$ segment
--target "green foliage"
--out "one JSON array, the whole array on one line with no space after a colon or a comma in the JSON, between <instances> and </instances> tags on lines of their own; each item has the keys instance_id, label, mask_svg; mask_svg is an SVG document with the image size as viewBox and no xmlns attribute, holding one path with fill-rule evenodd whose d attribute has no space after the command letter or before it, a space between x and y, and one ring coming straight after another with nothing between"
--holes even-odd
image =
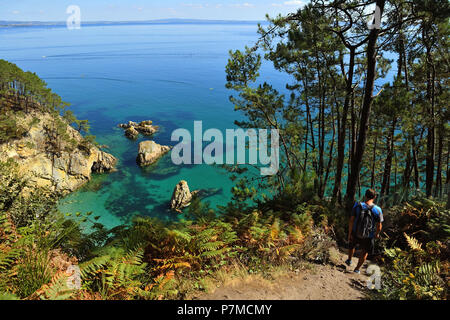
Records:
<instances>
[{"instance_id":1,"label":"green foliage","mask_svg":"<svg viewBox=\"0 0 450 320\"><path fill-rule=\"evenodd\" d=\"M276 176L251 178L252 167L227 167L237 184L232 190L232 201L215 212L207 205L194 198L185 221L167 222L138 216L132 223L109 230L90 219L91 213L62 216L55 206L56 198L46 190L27 190L25 183L15 172L13 162L0 164L0 298L55 299L149 299L180 298L185 294L173 285L177 279L197 280L221 270L227 271L238 262L250 272L263 271L271 266L289 263L293 265L301 258L325 264L329 247L347 235L347 213L339 206L325 199L330 194L339 202L343 188L339 185L331 192L331 181L340 182L342 177L332 177L340 162L350 172L354 169L355 143L365 140L372 152L363 154L359 185L363 187L382 185L385 204L399 203L408 198L411 187L419 188L425 174L428 197L436 180L435 193L442 196L445 158L448 154L448 89L448 5L444 0L386 4L386 32L382 33L374 79L385 77L393 61L381 58L388 50L399 54L398 72L393 82L385 84L372 105L363 103L369 76L365 54L367 36L371 33L366 26L366 4L354 6L348 2L314 1L294 14L270 20L270 26L260 28L261 40L253 47L232 51L226 68L227 88L236 91L230 100L247 119L235 122L239 127L277 129L280 135L280 169ZM450 212L440 203L430 199L414 198L387 211L384 243L383 287L375 296L382 299L443 299L447 297L450 223ZM88 153L94 141L88 120L78 120L59 96L53 93L37 75L21 70L15 65L0 59L0 144L21 137L26 131L25 124L18 123L18 112L36 109L54 114L54 121L44 127L49 141L45 151L56 156L75 147ZM78 291L67 288L67 276L57 269L51 257L58 250L80 261L82 286ZM263 58L291 78L285 86L289 94L284 94L259 78ZM66 132L68 123L87 136L82 143L75 145ZM83 233L77 218L89 224L90 234ZM357 132L369 126L367 140ZM365 114L371 123L360 122ZM356 60L350 71L350 56ZM335 140L342 141L340 153Z\"/></svg>"},{"instance_id":2,"label":"green foliage","mask_svg":"<svg viewBox=\"0 0 450 320\"><path fill-rule=\"evenodd\" d=\"M9 113L3 113L5 114L0 114L0 144L7 142L11 140L21 138L24 134L26 132L26 128L22 126L17 124L17 122L13 116Z\"/></svg>"},{"instance_id":3,"label":"green foliage","mask_svg":"<svg viewBox=\"0 0 450 320\"><path fill-rule=\"evenodd\" d=\"M78 132L80 132L89 133L90 129L90 125L88 120L75 120L75 123L77 127Z\"/></svg>"},{"instance_id":4,"label":"green foliage","mask_svg":"<svg viewBox=\"0 0 450 320\"><path fill-rule=\"evenodd\" d=\"M4 213L0 217L0 228L1 232L0 243L0 270L2 271L0 277L0 292L12 293L21 298L25 298L31 295L43 285L51 279L51 272L49 269L48 248L41 246L43 239L36 239L31 229L21 227L20 231L16 231L9 219Z\"/></svg>"},{"instance_id":5,"label":"green foliage","mask_svg":"<svg viewBox=\"0 0 450 320\"><path fill-rule=\"evenodd\" d=\"M82 279L83 281L83 288L91 292L98 292L102 299L132 299L140 297L144 298L151 295L143 289L146 278L146 265L143 261L143 250L140 249L126 253L122 248L111 247L107 247L98 252L99 256L91 260L80 265Z\"/></svg>"},{"instance_id":6,"label":"green foliage","mask_svg":"<svg viewBox=\"0 0 450 320\"><path fill-rule=\"evenodd\" d=\"M3 300L20 300L16 295L9 293L1 293L0 291L0 301Z\"/></svg>"},{"instance_id":7,"label":"green foliage","mask_svg":"<svg viewBox=\"0 0 450 320\"><path fill-rule=\"evenodd\" d=\"M403 233L407 233L408 235L412 235L421 242L428 242L432 241L450 239L450 211L445 208L445 204L440 202L434 201L430 199L420 198L414 198L402 205L392 207L389 211L389 221L391 225L387 232L390 240L388 245L399 245L406 247L407 243L405 238L403 237Z\"/></svg>"},{"instance_id":8,"label":"green foliage","mask_svg":"<svg viewBox=\"0 0 450 320\"><path fill-rule=\"evenodd\" d=\"M48 252L45 250L41 250L34 248L28 243L18 263L16 270L17 274L15 281L13 282L13 286L17 288L16 294L21 298L25 298L31 295L51 280L51 271L49 268L49 261Z\"/></svg>"},{"instance_id":9,"label":"green foliage","mask_svg":"<svg viewBox=\"0 0 450 320\"><path fill-rule=\"evenodd\" d=\"M44 284L39 291L34 294L41 300L67 300L71 298L74 294L73 289L69 288L67 284L68 282L68 277L64 275L60 275L56 274L53 278L49 284Z\"/></svg>"},{"instance_id":10,"label":"green foliage","mask_svg":"<svg viewBox=\"0 0 450 320\"><path fill-rule=\"evenodd\" d=\"M343 1L312 1L292 14L268 19L270 24L259 28L260 40L252 47L230 52L227 67L227 88L233 90L230 100L246 120L235 122L241 128L268 128L280 130L280 170L275 179L266 177L267 187L280 195L295 182L289 180L293 172L315 173L313 191L320 198L330 197L342 204L342 192L346 189L349 205L354 201L357 184L361 190L367 187L380 188L380 201L389 206L408 199L425 183L426 194L442 197L445 193L444 185L448 180L445 163L449 153L448 142L449 132L446 128L448 116L448 66L449 8L447 1L386 2L383 12L384 32L378 35L367 28L368 3L353 4ZM283 94L259 75L263 59L288 78L285 84L288 94ZM375 40L374 48L380 49L375 65L370 66L366 55L370 36ZM369 96L365 91L368 81L384 82L383 86L375 85L376 97ZM385 78L396 62L397 73L389 84ZM393 61L382 57L394 53L398 59ZM347 187L341 182L347 173ZM376 72L369 78L368 67Z\"/></svg>"},{"instance_id":11,"label":"green foliage","mask_svg":"<svg viewBox=\"0 0 450 320\"><path fill-rule=\"evenodd\" d=\"M28 114L32 110L51 114L53 117L53 123L45 128L49 139L48 152L57 154L62 151L63 145L69 152L75 147L74 143L67 133L67 124L74 125L80 133L88 134L90 129L90 125L88 120L81 120L77 119L72 111L67 109L69 104L62 101L61 97L54 93L48 88L46 83L35 74L30 72L25 72L16 66L16 65L0 59L0 144L16 139L20 138L40 119L34 118L29 125L20 123L21 117L24 112ZM94 143L95 137L91 136L86 143ZM59 117L63 114L63 118Z\"/></svg>"},{"instance_id":12,"label":"green foliage","mask_svg":"<svg viewBox=\"0 0 450 320\"><path fill-rule=\"evenodd\" d=\"M26 186L26 182L17 172L17 165L12 161L7 162L0 162L0 210L9 213L12 220L17 227L25 226L36 219L43 218L47 215L55 210L56 195L46 190L42 189L29 190Z\"/></svg>"},{"instance_id":13,"label":"green foliage","mask_svg":"<svg viewBox=\"0 0 450 320\"><path fill-rule=\"evenodd\" d=\"M0 293L13 294L21 298L44 299L65 299L70 297L74 294L73 290L67 287L67 275L55 269L61 267L58 259L54 260L55 256L60 258L67 254L80 260L90 259L96 256L95 250L102 246L107 238L108 232L98 225L93 227L94 231L90 234L84 234L80 225L83 221L87 221L88 217L81 216L80 222L69 219L55 211L41 217L37 217L25 226L18 228L12 222L8 214L1 214L0 222Z\"/></svg>"},{"instance_id":14,"label":"green foliage","mask_svg":"<svg viewBox=\"0 0 450 320\"><path fill-rule=\"evenodd\" d=\"M78 149L82 150L83 151L87 154L90 154L90 151L93 145L99 147L99 144L95 141L96 137L93 135L86 135L79 145L78 144Z\"/></svg>"},{"instance_id":15,"label":"green foliage","mask_svg":"<svg viewBox=\"0 0 450 320\"><path fill-rule=\"evenodd\" d=\"M433 252L420 250L413 246L407 250L402 250L397 248L391 249L386 249L385 253L390 267L383 268L382 286L382 290L375 295L376 298L389 299L431 299L436 300L446 298L447 287L441 275L441 262L433 257Z\"/></svg>"},{"instance_id":16,"label":"green foliage","mask_svg":"<svg viewBox=\"0 0 450 320\"><path fill-rule=\"evenodd\" d=\"M449 261L448 262L449 251L448 242L450 238L448 231L448 219L449 213L442 204L426 199L417 198L403 206L398 206L391 209L387 218L391 219L391 224L386 231L388 238L384 252L385 260L382 276L382 290L373 296L374 298L389 299L446 299L448 292L448 282L447 284Z\"/></svg>"},{"instance_id":17,"label":"green foliage","mask_svg":"<svg viewBox=\"0 0 450 320\"><path fill-rule=\"evenodd\" d=\"M15 65L7 61L0 59L0 96L2 104L2 112L8 108L23 110L27 111L30 107L37 108L35 107L42 108L42 111L52 112L56 110L61 111L65 109L68 104L62 101L60 97L52 92L47 86L47 84L34 73L29 72L25 72Z\"/></svg>"}]
</instances>

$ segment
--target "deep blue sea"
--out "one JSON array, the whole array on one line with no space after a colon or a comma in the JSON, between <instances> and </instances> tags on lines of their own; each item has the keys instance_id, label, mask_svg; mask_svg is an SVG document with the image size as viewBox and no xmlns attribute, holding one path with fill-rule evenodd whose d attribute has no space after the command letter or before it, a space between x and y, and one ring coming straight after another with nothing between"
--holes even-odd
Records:
<instances>
[{"instance_id":1,"label":"deep blue sea","mask_svg":"<svg viewBox=\"0 0 450 320\"><path fill-rule=\"evenodd\" d=\"M151 139L162 145L175 145L169 140L174 129L185 128L193 132L193 121L203 120L203 129L217 128L223 131L228 128L234 128L234 120L241 118L227 98L233 93L225 88L226 77L225 70L229 49L243 49L245 45L253 45L258 38L256 25L203 25L171 25L110 26L88 26L75 31L60 27L50 28L37 27L0 29L0 57L16 64L22 69L36 73L47 82L49 87L71 105L71 109L79 119L88 119L91 124L91 133L96 136L99 143L109 146L108 151L119 159L118 171L110 174L96 176L85 187L60 201L60 209L64 212L90 212L101 217L99 221L109 227L128 222L133 215L155 216L164 219L172 219L174 214L166 210L175 186L182 179L187 181L191 190L215 188L220 189L217 194L206 199L213 206L226 204L230 199L233 184L224 169L205 165L173 166L169 154L153 167L142 169L135 164L139 141L150 138L141 137L136 141L127 140L117 124L130 121L153 120L154 124L161 126L161 131ZM264 80L282 89L286 78L266 63L261 73Z\"/></svg>"}]
</instances>

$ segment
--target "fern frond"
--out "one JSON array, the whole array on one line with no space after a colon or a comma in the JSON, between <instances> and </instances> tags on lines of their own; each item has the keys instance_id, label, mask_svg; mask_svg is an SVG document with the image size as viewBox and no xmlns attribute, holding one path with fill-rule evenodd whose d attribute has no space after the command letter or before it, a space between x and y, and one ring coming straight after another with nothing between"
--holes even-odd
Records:
<instances>
[{"instance_id":1,"label":"fern frond","mask_svg":"<svg viewBox=\"0 0 450 320\"><path fill-rule=\"evenodd\" d=\"M409 246L411 250L416 251L423 251L422 246L422 245L418 240L411 236L411 237L404 233L404 235Z\"/></svg>"},{"instance_id":2,"label":"fern frond","mask_svg":"<svg viewBox=\"0 0 450 320\"><path fill-rule=\"evenodd\" d=\"M288 245L280 248L278 249L280 253L280 256L285 257L292 254L294 251L298 250L301 246L298 244L291 244L293 245Z\"/></svg>"},{"instance_id":3,"label":"fern frond","mask_svg":"<svg viewBox=\"0 0 450 320\"><path fill-rule=\"evenodd\" d=\"M54 276L50 284L44 286L39 290L36 293L41 300L66 300L70 298L74 291L67 286L68 278L65 274L61 273Z\"/></svg>"},{"instance_id":4,"label":"fern frond","mask_svg":"<svg viewBox=\"0 0 450 320\"><path fill-rule=\"evenodd\" d=\"M205 243L200 246L199 251L203 252L207 251L211 251L216 250L225 244L221 241L214 241L216 242L211 242Z\"/></svg>"},{"instance_id":5,"label":"fern frond","mask_svg":"<svg viewBox=\"0 0 450 320\"><path fill-rule=\"evenodd\" d=\"M209 257L209 258L213 257L217 257L221 256L228 251L229 251L229 248L221 248L223 249L208 251L206 251L201 254L202 257Z\"/></svg>"},{"instance_id":6,"label":"fern frond","mask_svg":"<svg viewBox=\"0 0 450 320\"><path fill-rule=\"evenodd\" d=\"M84 278L88 277L93 273L105 266L111 259L110 255L106 255L104 256L96 257L89 261L84 263L80 264L80 269L82 278Z\"/></svg>"},{"instance_id":7,"label":"fern frond","mask_svg":"<svg viewBox=\"0 0 450 320\"><path fill-rule=\"evenodd\" d=\"M192 237L189 233L181 231L182 230L172 229L170 230L166 228L167 236L176 240L183 240L187 242L190 242L192 238Z\"/></svg>"},{"instance_id":8,"label":"fern frond","mask_svg":"<svg viewBox=\"0 0 450 320\"><path fill-rule=\"evenodd\" d=\"M279 219L275 219L275 220L272 225L270 229L270 231L271 239L274 240L278 239L279 234L280 232L280 228Z\"/></svg>"},{"instance_id":9,"label":"fern frond","mask_svg":"<svg viewBox=\"0 0 450 320\"><path fill-rule=\"evenodd\" d=\"M438 261L431 263L426 263L420 266L418 270L417 277L417 279L421 281L423 284L427 285L431 285L440 280L439 275L440 271L440 267Z\"/></svg>"}]
</instances>

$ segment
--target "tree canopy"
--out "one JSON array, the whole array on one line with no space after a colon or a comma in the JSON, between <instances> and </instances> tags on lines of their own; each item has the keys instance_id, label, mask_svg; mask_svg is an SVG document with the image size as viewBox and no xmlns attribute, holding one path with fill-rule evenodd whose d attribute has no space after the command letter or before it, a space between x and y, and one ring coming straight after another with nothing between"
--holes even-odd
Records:
<instances>
[{"instance_id":1,"label":"tree canopy","mask_svg":"<svg viewBox=\"0 0 450 320\"><path fill-rule=\"evenodd\" d=\"M259 28L260 40L253 46L231 52L227 70L227 87L238 93L230 97L236 109L247 115L247 121L236 123L243 127L270 128L279 130L284 161L277 177L265 179L264 184L275 186L280 194L297 177L308 174L314 181L315 195L320 199L327 197L351 207L364 187L377 188L381 194L381 202L397 202L405 199L421 190L428 196L443 197L449 190L449 127L448 94L449 54L448 50L450 5L447 1L320 1L312 0L303 8L292 14L269 19L271 25ZM264 60L290 77L283 92L259 78L259 71ZM382 18L380 27L371 27L375 7Z\"/></svg>"}]
</instances>

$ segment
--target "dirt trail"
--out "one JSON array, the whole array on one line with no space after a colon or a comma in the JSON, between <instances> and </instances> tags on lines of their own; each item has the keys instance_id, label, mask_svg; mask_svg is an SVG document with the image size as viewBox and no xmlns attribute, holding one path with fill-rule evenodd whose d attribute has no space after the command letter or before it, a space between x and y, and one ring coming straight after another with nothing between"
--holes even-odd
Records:
<instances>
[{"instance_id":1,"label":"dirt trail","mask_svg":"<svg viewBox=\"0 0 450 320\"><path fill-rule=\"evenodd\" d=\"M343 263L346 259L344 254L337 252L334 265L316 265L310 270L301 271L297 273L290 272L274 279L270 281L257 277L250 276L243 279L239 279L216 289L209 293L193 297L193 299L206 300L360 300L365 298L367 293L366 282L368 278L365 274L365 267L363 267L361 276L352 272L357 262L357 258L353 258L352 267L349 268Z\"/></svg>"}]
</instances>

